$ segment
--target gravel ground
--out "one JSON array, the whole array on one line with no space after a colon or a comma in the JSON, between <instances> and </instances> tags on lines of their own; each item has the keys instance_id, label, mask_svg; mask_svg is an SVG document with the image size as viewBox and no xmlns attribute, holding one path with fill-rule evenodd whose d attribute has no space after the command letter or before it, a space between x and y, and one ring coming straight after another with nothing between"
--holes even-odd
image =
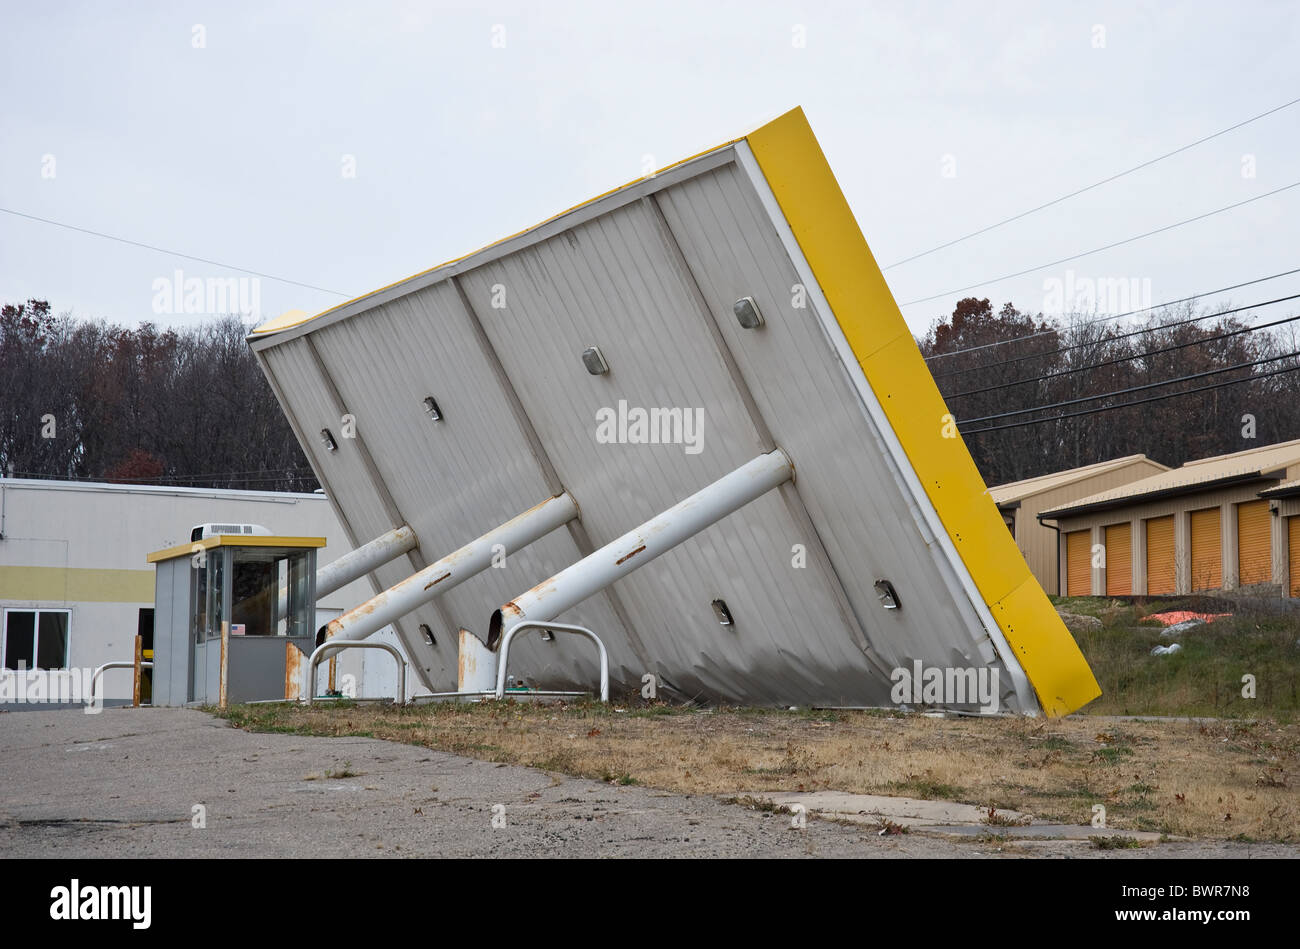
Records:
<instances>
[{"instance_id":1,"label":"gravel ground","mask_svg":"<svg viewBox=\"0 0 1300 949\"><path fill-rule=\"evenodd\" d=\"M1166 856L1219 857L1300 857L1300 846L1209 842L1169 843L1139 850L1098 851L1087 844L1056 842L1011 845L912 834L882 837L862 828L813 819L795 830L788 815L750 810L714 799L590 781L518 766L493 764L403 744L363 738L323 738L242 732L200 711L181 709L110 709L96 716L79 710L0 713L0 854L9 857L520 857L920 857L993 858L1059 856L1137 859ZM206 827L193 827L196 804L204 808Z\"/></svg>"}]
</instances>

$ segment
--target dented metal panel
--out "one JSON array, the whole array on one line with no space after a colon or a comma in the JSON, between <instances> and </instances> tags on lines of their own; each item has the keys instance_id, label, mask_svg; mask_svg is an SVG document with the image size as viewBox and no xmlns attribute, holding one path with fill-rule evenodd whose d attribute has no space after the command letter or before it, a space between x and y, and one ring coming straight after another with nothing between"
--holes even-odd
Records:
<instances>
[{"instance_id":1,"label":"dented metal panel","mask_svg":"<svg viewBox=\"0 0 1300 949\"><path fill-rule=\"evenodd\" d=\"M309 320L282 322L249 337L318 473L351 530L362 540L407 522L419 536L419 569L550 494L571 493L581 517L398 622L402 639L425 685L438 692L457 687L457 627L485 636L493 611L761 454L781 449L798 475L557 616L595 630L608 647L614 688L637 689L650 672L669 696L753 703L890 704L890 670L914 664L999 670L1003 709L1061 714L1096 695L1095 682L1016 551L962 445L940 444L942 403L860 237L823 248L809 234L809 221L847 234L833 177L809 158L816 146L799 115L588 203L534 229ZM511 667L543 688L585 688L594 678L593 658L566 637L525 637ZM340 440L332 453L311 441L343 411L353 416L360 441ZM763 322L743 327L732 307L749 296ZM375 572L386 586L414 573L400 561ZM590 372L582 353L598 347L608 371ZM858 315L869 296L877 337ZM789 186L791 173L806 168L813 185ZM416 634L422 622L435 631L436 647ZM858 268L869 278L852 298ZM732 622L719 624L721 599Z\"/></svg>"}]
</instances>

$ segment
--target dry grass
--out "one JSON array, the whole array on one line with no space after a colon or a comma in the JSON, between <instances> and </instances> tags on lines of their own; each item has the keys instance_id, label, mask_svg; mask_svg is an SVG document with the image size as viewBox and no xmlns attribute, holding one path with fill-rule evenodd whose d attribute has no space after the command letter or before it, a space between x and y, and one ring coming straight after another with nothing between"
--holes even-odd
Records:
<instances>
[{"instance_id":1,"label":"dry grass","mask_svg":"<svg viewBox=\"0 0 1300 949\"><path fill-rule=\"evenodd\" d=\"M636 784L679 792L731 795L782 790L834 790L953 800L988 808L1029 812L1039 819L1087 825L1095 803L1106 807L1107 826L1213 839L1300 841L1300 726L1273 722L1116 721L1083 716L1050 721L1023 718L942 719L869 712L785 712L757 709L695 709L657 705L613 709L595 703L560 706L507 702L470 705L441 704L404 709L374 706L243 706L229 712L233 724L252 729L323 735L361 735L413 743L448 752L624 784Z\"/></svg>"}]
</instances>

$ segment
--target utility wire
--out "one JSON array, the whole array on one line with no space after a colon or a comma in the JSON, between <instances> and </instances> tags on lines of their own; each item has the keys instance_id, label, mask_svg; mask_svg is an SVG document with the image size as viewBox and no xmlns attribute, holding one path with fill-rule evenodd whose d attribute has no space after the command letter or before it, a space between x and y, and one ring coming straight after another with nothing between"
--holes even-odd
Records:
<instances>
[{"instance_id":1,"label":"utility wire","mask_svg":"<svg viewBox=\"0 0 1300 949\"><path fill-rule=\"evenodd\" d=\"M1167 307L1275 279L1300 273L1300 268L1286 271L1218 289L1203 292L1175 300L1118 314L1104 316L1077 324L1079 326L1089 326ZM924 359L928 361L958 354L986 349L1011 343L1053 334L1058 331L1052 329L1025 335L931 355ZM988 364L998 365L1002 363Z\"/></svg>"},{"instance_id":2,"label":"utility wire","mask_svg":"<svg viewBox=\"0 0 1300 949\"><path fill-rule=\"evenodd\" d=\"M347 298L351 295L285 278L179 252L161 247L116 236L6 208L0 206L0 212L140 248L255 276L283 283Z\"/></svg>"},{"instance_id":3,"label":"utility wire","mask_svg":"<svg viewBox=\"0 0 1300 949\"><path fill-rule=\"evenodd\" d=\"M1114 342L1140 335L1159 329L1167 329L1199 322L1214 318L1263 307L1275 303L1296 299L1300 294L1275 299L1255 304L1231 308L1195 317L1144 327L1120 334L1100 338L1096 340L1068 345L1041 353L1031 353L1009 359L945 373L933 375L936 380L1018 363L1030 359L1039 358L1097 345L1102 342Z\"/></svg>"},{"instance_id":4,"label":"utility wire","mask_svg":"<svg viewBox=\"0 0 1300 949\"><path fill-rule=\"evenodd\" d=\"M1076 190L1050 201L929 249L888 265L883 269L888 270L921 258L1030 215L1109 183L1190 149L1299 103L1300 97L1231 126L1123 171Z\"/></svg>"},{"instance_id":5,"label":"utility wire","mask_svg":"<svg viewBox=\"0 0 1300 949\"><path fill-rule=\"evenodd\" d=\"M1146 358L1190 347L1214 342L1300 320L1300 314L1219 334L1172 345L1158 349L1142 352L1105 361L1072 368L1035 377L1029 377L982 388L964 391L944 396L945 400L998 390L1028 383L1041 382L1073 374ZM1300 298L1298 294L1284 300Z\"/></svg>"},{"instance_id":6,"label":"utility wire","mask_svg":"<svg viewBox=\"0 0 1300 949\"><path fill-rule=\"evenodd\" d=\"M1153 402L1162 402L1166 399L1176 399L1183 395L1193 395L1228 386L1238 386L1245 382L1255 382L1271 376L1277 376L1300 369L1300 365L1292 365L1284 369L1278 369L1224 382L1214 382L1213 385L1203 386L1163 395L1154 395L1147 399L1138 399L1113 406L1103 406L1099 408L1087 408L1079 412L1068 412L1063 415L1048 416L1047 419L1031 419L1027 421L1014 421L1004 425L993 425L983 429L976 429L972 432L963 432L962 435L981 435L987 432L1003 432L1007 429L1022 429L1029 425L1040 425L1048 421L1060 421L1064 419L1076 419L1080 416L1089 415L1096 415L1101 412L1114 412L1122 408L1131 408Z\"/></svg>"},{"instance_id":7,"label":"utility wire","mask_svg":"<svg viewBox=\"0 0 1300 949\"><path fill-rule=\"evenodd\" d=\"M1300 186L1300 180L1280 188L1207 212L1131 237L1034 267L1001 276L980 281L963 287L951 289L934 295L905 302L900 306L907 306L931 301L969 290L1030 274L1121 246L1226 212Z\"/></svg>"},{"instance_id":8,"label":"utility wire","mask_svg":"<svg viewBox=\"0 0 1300 949\"><path fill-rule=\"evenodd\" d=\"M1178 392L1141 399L1116 405L1099 407L1066 414L984 428L962 433L964 435L975 435L1004 430L1024 427L1078 417L1102 413L1170 399L1255 381L1300 370L1299 365L1253 375L1245 378L1225 381Z\"/></svg>"},{"instance_id":9,"label":"utility wire","mask_svg":"<svg viewBox=\"0 0 1300 949\"><path fill-rule=\"evenodd\" d=\"M1118 390L1028 408L957 421L957 425L989 421L1039 411L1043 411L1148 390L1182 382L1203 378L1236 370L1249 368L1290 358L1300 356L1300 351L1295 351L1286 354L1182 376Z\"/></svg>"}]
</instances>

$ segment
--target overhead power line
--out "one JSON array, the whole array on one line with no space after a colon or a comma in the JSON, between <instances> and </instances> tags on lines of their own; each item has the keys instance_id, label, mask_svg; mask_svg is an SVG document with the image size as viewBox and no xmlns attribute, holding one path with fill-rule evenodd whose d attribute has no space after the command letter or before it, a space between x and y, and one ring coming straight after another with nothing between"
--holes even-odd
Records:
<instances>
[{"instance_id":1,"label":"overhead power line","mask_svg":"<svg viewBox=\"0 0 1300 949\"><path fill-rule=\"evenodd\" d=\"M1140 234L1030 268L945 291L927 297L905 302L900 306L907 306L931 301L981 287L1037 272L1121 246L1184 226L1284 192L1300 185L1300 180L1274 190Z\"/></svg>"},{"instance_id":2,"label":"overhead power line","mask_svg":"<svg viewBox=\"0 0 1300 949\"><path fill-rule=\"evenodd\" d=\"M1300 268L1286 271L1218 289L1197 294L1151 306L1081 322L1077 326L1089 326L1160 309L1272 280L1300 273ZM924 358L928 361L969 352L977 351L1026 340L1056 334L1055 328L1024 335L930 355ZM1002 363L987 364L998 365Z\"/></svg>"},{"instance_id":3,"label":"overhead power line","mask_svg":"<svg viewBox=\"0 0 1300 949\"><path fill-rule=\"evenodd\" d=\"M348 298L349 294L209 259L183 253L158 246L112 235L70 224L49 219L7 208L0 207L0 212L132 246L184 259L202 263L291 285Z\"/></svg>"},{"instance_id":4,"label":"overhead power line","mask_svg":"<svg viewBox=\"0 0 1300 949\"><path fill-rule=\"evenodd\" d=\"M1004 383L945 395L946 400L1008 388L1019 385L1045 381L1077 373L1133 361L1182 349L1214 342L1300 320L1300 314L1261 324L1245 327L1227 332L1100 362ZM1300 293L1280 300L1300 299ZM1257 305L1238 309L1253 309L1267 304Z\"/></svg>"},{"instance_id":5,"label":"overhead power line","mask_svg":"<svg viewBox=\"0 0 1300 949\"><path fill-rule=\"evenodd\" d=\"M1300 97L1224 129L1103 179L1032 208L888 265L883 269L888 270L924 257L1038 212L1138 171L1285 109L1300 103Z\"/></svg>"},{"instance_id":6,"label":"overhead power line","mask_svg":"<svg viewBox=\"0 0 1300 949\"><path fill-rule=\"evenodd\" d=\"M1181 391L1132 401L1110 406L1106 406L1042 418L994 426L962 432L963 435L977 435L992 432L1025 427L1111 411L1116 411L1132 407L1260 380L1300 370L1300 365L1250 375L1241 379L1234 379Z\"/></svg>"},{"instance_id":7,"label":"overhead power line","mask_svg":"<svg viewBox=\"0 0 1300 949\"><path fill-rule=\"evenodd\" d=\"M1124 317L1164 308L1198 299L1241 287L1250 286L1281 277L1286 277L1296 273L1300 273L1300 268L1282 273L1276 273L1269 277L1263 277L1217 290L1212 290L1191 296L1186 296L1179 300L1169 300L1169 302L1130 311L1113 316L1103 317L1098 320L1088 320L1075 325L1081 328ZM1051 350L1047 352L1032 352L1028 354L998 361L994 363L985 363L964 369L954 369L950 372L935 373L936 380L969 372L977 372L981 369L991 369L1000 365L1009 365L1013 363L1022 363L1027 359L1035 359L1040 356L1048 356L1086 346L1095 346L1096 342L1076 343L1071 346L1064 346L1057 350ZM931 356L926 357L927 362L940 356L953 356L963 352L971 352L977 350L985 350L994 346L1004 346L1004 344L1022 342L1026 339L1035 339L1052 335L1057 335L1059 330L1053 328L1036 333L1032 333L1018 337L1003 339L990 343L985 343L960 350L952 350ZM1268 302L1255 304L1251 307L1237 307L1216 313L1207 313L1203 316L1195 316L1182 320L1158 324L1157 329L1173 326L1183 326L1195 322L1200 322L1218 316L1226 316L1230 313L1238 313L1246 309L1254 309L1258 307L1265 307L1275 300L1268 300ZM1145 333L1151 328L1146 327L1133 330L1106 338L1110 341L1117 339L1124 339ZM1288 300L1291 296L1279 296L1278 300Z\"/></svg>"},{"instance_id":8,"label":"overhead power line","mask_svg":"<svg viewBox=\"0 0 1300 949\"><path fill-rule=\"evenodd\" d=\"M957 425L989 421L1088 402L1157 388L1181 382L1190 381L1240 369L1245 369L1294 357L1300 356L1300 350L1290 353L1205 371L1123 389L1060 401L1053 403L958 421Z\"/></svg>"}]
</instances>

